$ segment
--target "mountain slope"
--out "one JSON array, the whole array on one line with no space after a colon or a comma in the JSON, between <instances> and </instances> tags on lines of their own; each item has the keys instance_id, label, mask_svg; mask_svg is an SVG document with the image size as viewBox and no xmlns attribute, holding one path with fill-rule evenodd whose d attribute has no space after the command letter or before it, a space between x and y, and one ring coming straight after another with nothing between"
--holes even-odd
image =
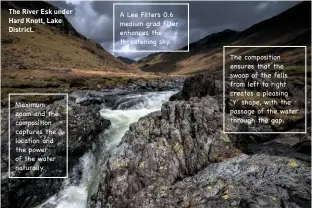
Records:
<instances>
[{"instance_id":1,"label":"mountain slope","mask_svg":"<svg viewBox=\"0 0 312 208\"><path fill-rule=\"evenodd\" d=\"M97 43L91 40L78 33L63 15L14 15L10 14L8 9L12 8L17 9L29 9L33 10L46 9L50 9L54 10L59 9L45 1L36 1L32 2L1 2L1 16L2 30L1 34L2 38L2 68L26 68L30 69L53 68L69 68L92 69L99 69L109 71L131 71L135 70L122 62L106 51ZM13 17L16 19L29 17L32 18L56 18L64 20L62 24L35 24L9 23L9 18ZM9 32L9 27L31 27L36 31L34 32L25 32L15 33Z\"/></svg>"},{"instance_id":2,"label":"mountain slope","mask_svg":"<svg viewBox=\"0 0 312 208\"><path fill-rule=\"evenodd\" d=\"M254 25L242 32L227 30L207 36L201 40L190 44L190 53L158 53L154 55L152 54L138 61L138 67L143 71L179 74L187 74L196 73L204 71L218 70L222 68L223 46L232 45L240 46L257 45L265 45L269 46L276 45L308 45L308 58L310 55L311 47L311 2L303 2L278 15ZM289 62L295 64L304 60L299 60L296 56L296 49L284 51L288 54L284 54ZM246 48L244 49L235 48L233 51L239 54L243 52L248 52ZM255 49L259 51L263 49Z\"/></svg>"},{"instance_id":3,"label":"mountain slope","mask_svg":"<svg viewBox=\"0 0 312 208\"><path fill-rule=\"evenodd\" d=\"M127 64L131 64L136 63L136 61L129 58L124 57L120 56L117 57L117 58Z\"/></svg>"}]
</instances>

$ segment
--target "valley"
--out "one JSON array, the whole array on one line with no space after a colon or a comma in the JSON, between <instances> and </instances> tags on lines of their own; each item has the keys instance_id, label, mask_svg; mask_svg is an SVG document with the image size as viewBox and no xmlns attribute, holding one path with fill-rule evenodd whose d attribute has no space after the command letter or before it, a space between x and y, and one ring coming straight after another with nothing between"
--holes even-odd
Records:
<instances>
[{"instance_id":1,"label":"valley","mask_svg":"<svg viewBox=\"0 0 312 208\"><path fill-rule=\"evenodd\" d=\"M69 8L74 8L79 21L77 28L89 32L100 31L96 41L90 39L77 31L64 15L65 10L60 10L51 3L43 1L29 2L1 2L2 31L1 108L1 208L97 208L101 207L140 208L204 208L208 207L237 208L262 208L309 207L311 203L311 111L311 98L306 96L311 94L311 70L300 50L293 48L289 49L239 48L234 46L247 45L307 45L307 60L311 59L311 2L302 2L271 18L262 21L240 31L222 28L219 33L208 34L203 38L190 44L188 53L170 53L162 52L148 55L141 59L131 53L113 53L102 46L108 43L101 37L111 33L104 30L94 30L112 22L97 13L110 7L102 2L61 2ZM11 8L17 10L25 7L24 13L15 14L16 19L31 18L45 18L34 7L50 14L48 23L32 25L34 32L12 33L7 28L19 27L21 22L9 22ZM266 64L253 79L250 74L253 65L235 62L247 58L253 64L263 59L277 59L279 54L287 64L282 70L268 76ZM68 178L28 178L16 179L9 176L26 177L41 176L43 164L50 166L47 162L52 161L59 166L47 174L53 176L59 174L65 166L63 158L68 153ZM10 154L15 150L27 153L26 144L30 152L43 156L36 161L33 157L26 157L26 161L12 160ZM64 93L68 95L68 100L61 96L36 97L20 95L18 100L9 93ZM235 68L240 74L230 74L232 81L223 81L223 62ZM137 18L163 15L155 11L149 12L130 12L126 15ZM232 46L231 52L239 60L223 59L223 46ZM68 148L64 151L64 134L59 133L66 123L68 127ZM268 88L261 88L258 84L275 78L288 80L268 84ZM46 152L52 144L56 145L56 158ZM99 25L84 22L84 17L94 18ZM37 128L36 123L49 124L50 129ZM173 22L166 22L167 26L179 27ZM43 110L36 109L36 103L40 103ZM43 147L35 147L39 139ZM270 89L284 87L284 91ZM231 20L231 15L221 14ZM30 135L30 139L25 139L24 135ZM259 110L266 113L258 115ZM209 22L209 18L203 20Z\"/></svg>"}]
</instances>

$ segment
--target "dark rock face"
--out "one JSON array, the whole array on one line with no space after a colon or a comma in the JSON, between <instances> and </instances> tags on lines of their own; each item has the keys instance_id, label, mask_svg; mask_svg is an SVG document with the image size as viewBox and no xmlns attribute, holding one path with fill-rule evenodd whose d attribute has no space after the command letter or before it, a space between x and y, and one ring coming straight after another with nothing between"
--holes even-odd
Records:
<instances>
[{"instance_id":1,"label":"dark rock face","mask_svg":"<svg viewBox=\"0 0 312 208\"><path fill-rule=\"evenodd\" d=\"M286 207L309 207L311 198L310 193L310 171L309 164L293 158L265 155L267 154L259 154L248 156L243 154L238 156L217 164L212 164L194 176L189 177L177 182L172 185L165 185L153 184L143 189L134 195L131 199L128 207L190 207L194 208L225 207L241 207L245 208L262 207L269 207L273 208Z\"/></svg>"},{"instance_id":2,"label":"dark rock face","mask_svg":"<svg viewBox=\"0 0 312 208\"><path fill-rule=\"evenodd\" d=\"M191 98L187 101L174 101L165 103L160 112L156 112L142 118L136 123L132 124L116 151L111 156L102 175L97 193L91 197L90 208L111 207L142 207L157 208L170 207L179 208L184 207L193 208L230 207L253 208L269 207L273 208L292 207L310 207L311 199L310 187L311 183L311 160L310 156L311 138L311 128L308 128L308 134L286 134L271 136L261 134L227 135L222 132L222 109L217 98L206 96L201 98ZM300 121L289 130L296 131L304 124ZM230 127L233 131L246 127L239 125ZM269 128L263 125L264 129ZM229 122L226 118L224 122ZM249 154L243 154L242 151Z\"/></svg>"},{"instance_id":3,"label":"dark rock face","mask_svg":"<svg viewBox=\"0 0 312 208\"><path fill-rule=\"evenodd\" d=\"M183 100L181 91L178 92L170 97L169 101L172 101Z\"/></svg>"},{"instance_id":4,"label":"dark rock face","mask_svg":"<svg viewBox=\"0 0 312 208\"><path fill-rule=\"evenodd\" d=\"M223 92L222 77L212 74L203 73L195 76L190 77L186 79L181 93L182 94L182 98L186 100L190 99L192 97L203 97L208 95L212 96L221 95L222 97Z\"/></svg>"},{"instance_id":5,"label":"dark rock face","mask_svg":"<svg viewBox=\"0 0 312 208\"><path fill-rule=\"evenodd\" d=\"M224 207L258 208L265 207L277 208L288 207L310 207L311 199L310 187L311 183L311 157L311 128L307 128L307 134L224 134L222 130L223 92L222 79L215 74L203 74L187 78L181 92L174 95L170 98L171 101L164 104L160 112L155 112L141 119L136 123L131 125L119 146L106 165L106 170L102 173L98 193L93 195L90 203L91 208L110 207L145 207L153 208L172 207L176 208L187 207L197 208ZM234 126L230 122L227 113L224 121L231 131L272 132L272 125L250 126L243 124ZM289 125L284 129L290 132L297 132L303 129L304 118ZM310 126L311 116L308 111L308 126Z\"/></svg>"},{"instance_id":6,"label":"dark rock face","mask_svg":"<svg viewBox=\"0 0 312 208\"><path fill-rule=\"evenodd\" d=\"M8 109L2 109L2 121L3 127L1 134L2 138L1 143L1 166L2 182L1 191L2 192L1 199L3 208L16 207L22 207L24 208L33 207L39 204L60 190L62 186L63 179L26 179L22 178L16 179L9 178L8 173L8 132L7 128L8 124ZM80 106L70 102L69 105L69 147L68 151L69 155L69 171L79 162L79 158L87 151L92 150L93 145L97 143L98 134L110 126L110 122L102 118L99 114L99 107L95 106ZM53 117L47 117L52 123L51 127L55 128L67 119L63 106L65 105L65 101L61 100L47 106L47 110L60 113L60 117L53 120ZM18 172L14 171L15 177L33 176L30 171L24 171ZM12 124L11 135L17 127ZM11 165L14 165L15 161L11 159ZM11 118L11 123L16 122ZM25 112L30 109L24 108Z\"/></svg>"},{"instance_id":7,"label":"dark rock face","mask_svg":"<svg viewBox=\"0 0 312 208\"><path fill-rule=\"evenodd\" d=\"M193 98L186 102L182 101L169 102L163 105L161 112L156 112L140 119L137 124L131 125L129 130L124 137L122 143L108 161L107 166L107 171L103 173L103 179L100 184L100 188L97 196L93 196L93 207L103 207L107 206L118 207L138 207L131 205L133 198L137 193L146 188L157 184L157 186L169 186L186 177L194 175L210 164L222 161L227 158L231 157L240 153L238 149L234 148L230 139L220 130L222 125L222 116L217 100L211 97L205 97L201 99L197 98Z\"/></svg>"},{"instance_id":8,"label":"dark rock face","mask_svg":"<svg viewBox=\"0 0 312 208\"><path fill-rule=\"evenodd\" d=\"M186 79L181 92L176 94L172 96L170 100L188 100L193 97L198 97L213 96L218 100L219 104L223 109L223 79L222 74L216 72L214 73L208 73L204 73L193 76ZM307 92L307 101L305 98L305 90L304 86L297 83L299 81L293 78L288 80L287 81L287 86L283 91L287 92L289 96L285 100L291 100L293 105L289 106L294 109L298 109L302 112L306 111L305 110L305 103L307 106L307 114L310 115L311 113L311 99L309 95L311 94L311 87L308 83L306 88ZM241 89L233 87L230 88L230 84L227 80L224 85L225 85L225 111L228 115L230 109L235 109L256 110L260 107L247 105L242 105L238 102L234 105L230 101L228 94L229 94L229 89L231 88L232 91L241 91ZM280 125L262 125L258 131L267 132L277 131L282 132L289 131L289 129L293 129L296 124L298 120L289 118L284 120L284 122ZM261 83L264 81L270 83L272 82L272 79L264 79L259 77L259 78L251 80ZM274 91L274 89L271 85L271 87L264 89L270 91ZM299 119L302 119L305 115L301 114ZM258 91L263 91L263 89L255 89ZM283 105L274 107L278 109ZM251 131L257 132L254 130L250 130ZM309 121L312 119L306 119ZM301 123L304 121L298 121ZM262 137L265 135L259 135ZM274 80L275 82L278 80Z\"/></svg>"}]
</instances>

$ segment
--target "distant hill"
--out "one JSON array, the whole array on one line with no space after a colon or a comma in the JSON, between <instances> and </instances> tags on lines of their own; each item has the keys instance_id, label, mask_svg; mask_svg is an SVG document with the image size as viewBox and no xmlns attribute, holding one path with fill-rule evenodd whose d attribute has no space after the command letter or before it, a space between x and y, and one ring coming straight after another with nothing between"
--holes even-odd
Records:
<instances>
[{"instance_id":1,"label":"distant hill","mask_svg":"<svg viewBox=\"0 0 312 208\"><path fill-rule=\"evenodd\" d=\"M17 2L1 1L1 17L2 29L1 33L2 51L2 68L40 69L43 68L71 68L100 70L111 71L134 71L134 69L118 59L102 48L102 46L94 41L88 39L84 36L78 33L75 29L69 22L64 15L27 15L10 15L8 8L21 9L49 9L56 10L58 8L45 1L33 1ZM59 18L63 20L63 24L26 24L16 23L18 24L9 23L10 17L21 18ZM9 32L9 27L25 27L25 26L34 28L35 32L25 32L15 33Z\"/></svg>"},{"instance_id":2,"label":"distant hill","mask_svg":"<svg viewBox=\"0 0 312 208\"><path fill-rule=\"evenodd\" d=\"M141 70L151 72L158 72L178 74L189 74L207 71L219 70L222 69L223 46L232 45L242 46L255 45L304 45L308 46L308 58L311 54L311 1L304 1L280 14L276 16L256 24L241 32L231 30L227 30L209 35L200 40L190 44L190 53L158 53L152 54L138 61L137 65ZM302 63L303 60L298 60L296 54L297 48L291 49L288 48L287 51L283 51L289 63ZM232 52L237 51L237 53L247 52L245 47L244 50L237 48ZM255 49L259 51L264 49Z\"/></svg>"},{"instance_id":3,"label":"distant hill","mask_svg":"<svg viewBox=\"0 0 312 208\"><path fill-rule=\"evenodd\" d=\"M125 57L119 56L117 58L127 64L131 64L136 63L136 61Z\"/></svg>"}]
</instances>

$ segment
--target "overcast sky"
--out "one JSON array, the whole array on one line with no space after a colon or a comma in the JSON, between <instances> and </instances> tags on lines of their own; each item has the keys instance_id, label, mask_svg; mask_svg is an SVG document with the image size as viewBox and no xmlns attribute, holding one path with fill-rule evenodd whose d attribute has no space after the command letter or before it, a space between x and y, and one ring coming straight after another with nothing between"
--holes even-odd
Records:
<instances>
[{"instance_id":1,"label":"overcast sky","mask_svg":"<svg viewBox=\"0 0 312 208\"><path fill-rule=\"evenodd\" d=\"M261 2L257 1L247 2L216 2L212 1L202 2L194 2L190 2L190 43L198 40L210 34L228 29L241 31L261 21L276 15L297 4L299 1L293 2L288 1L286 2L277 1ZM110 52L116 56L122 56L137 60L149 54L149 53L126 52L124 53L113 53L113 2L97 1L71 1L61 2L50 2L56 6L63 9L74 9L74 14L67 17L76 30L88 38L96 41L102 45L104 49ZM180 48L187 44L187 31L185 25L187 19L185 7L181 6L173 7L169 10L173 10L176 20L180 22L179 26L169 30L165 28L160 28L164 33L164 38L172 41L175 44L171 47ZM131 12L140 12L145 11L158 12L167 11L168 7L164 7L152 5L146 5L138 7L126 7ZM117 42L115 46L115 50L121 50L125 51L130 50ZM116 31L119 30L117 25ZM131 47L131 50L136 49ZM145 38L141 36L139 38ZM157 38L163 38L160 36Z\"/></svg>"}]
</instances>

